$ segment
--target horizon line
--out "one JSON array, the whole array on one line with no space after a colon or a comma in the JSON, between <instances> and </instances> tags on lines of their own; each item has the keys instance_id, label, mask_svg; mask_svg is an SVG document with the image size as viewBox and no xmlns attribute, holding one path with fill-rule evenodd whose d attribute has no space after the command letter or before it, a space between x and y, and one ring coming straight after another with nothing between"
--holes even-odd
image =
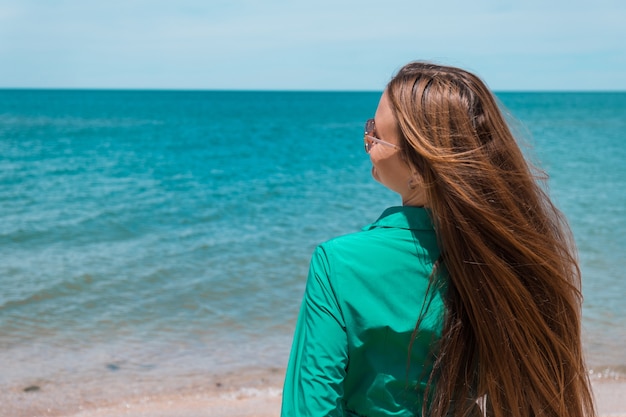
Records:
<instances>
[{"instance_id":1,"label":"horizon line","mask_svg":"<svg viewBox=\"0 0 626 417\"><path fill-rule=\"evenodd\" d=\"M251 89L237 88L228 89L222 88L161 88L107 87L4 87L0 86L0 91L71 91L116 92L235 92L248 93L252 92L257 93L377 93L381 94L383 89L378 90L336 89L273 89L255 88ZM613 90L607 89L489 89L495 93L626 93L626 89L617 89Z\"/></svg>"}]
</instances>

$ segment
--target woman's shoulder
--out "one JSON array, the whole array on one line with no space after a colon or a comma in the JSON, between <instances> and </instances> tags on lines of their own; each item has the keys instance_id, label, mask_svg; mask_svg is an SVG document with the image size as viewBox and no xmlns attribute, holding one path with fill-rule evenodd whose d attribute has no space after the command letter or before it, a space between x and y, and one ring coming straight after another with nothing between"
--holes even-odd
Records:
<instances>
[{"instance_id":1,"label":"woman's shoulder","mask_svg":"<svg viewBox=\"0 0 626 417\"><path fill-rule=\"evenodd\" d=\"M430 246L436 246L436 235L429 214L423 207L406 207L400 206L387 208L377 220L364 226L361 230L338 236L321 243L318 247L325 251L364 250L373 247L381 246L390 247L408 245L413 248L416 243L424 243Z\"/></svg>"},{"instance_id":2,"label":"woman's shoulder","mask_svg":"<svg viewBox=\"0 0 626 417\"><path fill-rule=\"evenodd\" d=\"M366 229L337 236L319 244L317 248L324 252L337 252L357 250L368 247L380 241L381 237L381 230L373 229Z\"/></svg>"}]
</instances>

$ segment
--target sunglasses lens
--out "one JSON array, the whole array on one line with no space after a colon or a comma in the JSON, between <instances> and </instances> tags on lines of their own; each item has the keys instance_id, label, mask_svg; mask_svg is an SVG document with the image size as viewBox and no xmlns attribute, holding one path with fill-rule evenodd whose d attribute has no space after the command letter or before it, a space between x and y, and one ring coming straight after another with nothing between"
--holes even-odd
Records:
<instances>
[{"instance_id":1,"label":"sunglasses lens","mask_svg":"<svg viewBox=\"0 0 626 417\"><path fill-rule=\"evenodd\" d=\"M366 153L369 153L371 149L372 143L372 142L368 137L368 136L372 136L374 129L375 124L374 123L374 119L370 119L365 123L364 132L364 146Z\"/></svg>"},{"instance_id":2,"label":"sunglasses lens","mask_svg":"<svg viewBox=\"0 0 626 417\"><path fill-rule=\"evenodd\" d=\"M364 133L367 136L371 136L373 133L375 125L374 120L375 119L370 119L366 121Z\"/></svg>"}]
</instances>

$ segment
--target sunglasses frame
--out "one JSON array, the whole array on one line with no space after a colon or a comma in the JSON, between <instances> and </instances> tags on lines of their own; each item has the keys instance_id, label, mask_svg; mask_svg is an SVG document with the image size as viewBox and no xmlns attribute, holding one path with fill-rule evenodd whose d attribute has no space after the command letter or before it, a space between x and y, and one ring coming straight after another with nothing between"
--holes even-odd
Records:
<instances>
[{"instance_id":1,"label":"sunglasses frame","mask_svg":"<svg viewBox=\"0 0 626 417\"><path fill-rule=\"evenodd\" d=\"M379 144L395 149L399 149L399 146L385 141L373 136L373 133L375 129L375 119L368 119L365 124L364 135L364 144L365 152L369 154L371 150L374 143Z\"/></svg>"}]
</instances>

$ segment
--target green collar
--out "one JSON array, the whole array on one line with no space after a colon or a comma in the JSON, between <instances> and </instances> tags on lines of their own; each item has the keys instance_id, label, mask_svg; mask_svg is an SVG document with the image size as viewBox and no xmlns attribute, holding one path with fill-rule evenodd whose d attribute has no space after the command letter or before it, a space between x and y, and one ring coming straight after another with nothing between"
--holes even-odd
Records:
<instances>
[{"instance_id":1,"label":"green collar","mask_svg":"<svg viewBox=\"0 0 626 417\"><path fill-rule=\"evenodd\" d=\"M396 228L412 230L432 230L433 228L432 221L428 210L423 207L403 206L395 206L386 209L381 215L376 222L364 227L363 230L370 230L376 228Z\"/></svg>"}]
</instances>

